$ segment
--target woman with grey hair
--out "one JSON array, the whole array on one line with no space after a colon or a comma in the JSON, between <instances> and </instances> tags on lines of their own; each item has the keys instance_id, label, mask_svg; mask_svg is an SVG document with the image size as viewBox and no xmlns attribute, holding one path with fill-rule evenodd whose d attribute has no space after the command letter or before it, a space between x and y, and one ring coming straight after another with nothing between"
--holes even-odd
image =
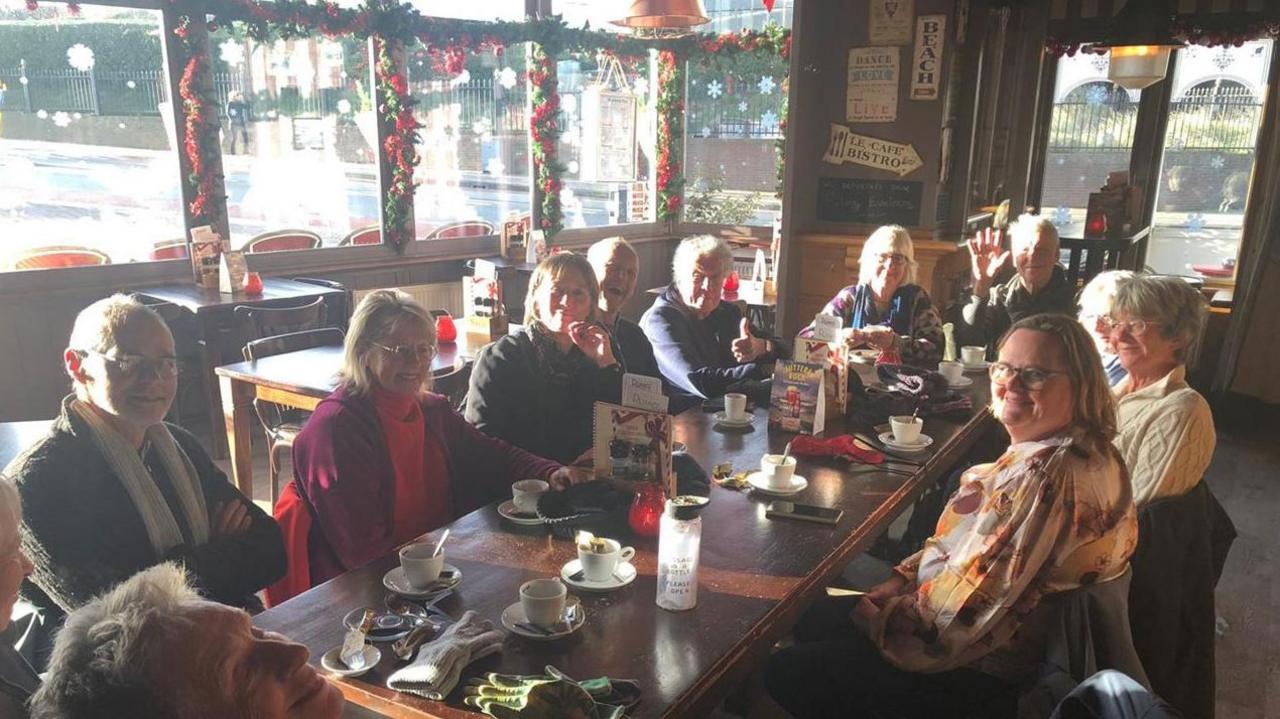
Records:
<instances>
[{"instance_id":1,"label":"woman with grey hair","mask_svg":"<svg viewBox=\"0 0 1280 719\"><path fill-rule=\"evenodd\" d=\"M290 512L308 514L298 495L309 505L315 522L307 533L288 539L291 578L297 578L296 589L304 589L360 566L509 492L511 482L529 478L546 479L562 487L576 476L555 461L541 458L479 432L452 408L447 398L430 392L431 362L437 350L434 323L427 311L400 290L377 290L364 297L354 312L345 341L341 386L318 405L293 446L295 482L287 485L276 511L284 527L296 526L284 519ZM287 597L272 591L273 604Z\"/></svg>"},{"instance_id":2,"label":"woman with grey hair","mask_svg":"<svg viewBox=\"0 0 1280 719\"><path fill-rule=\"evenodd\" d=\"M1134 487L1134 499L1139 508L1159 497L1181 495L1196 486L1209 465L1217 441L1211 411L1205 399L1187 384L1185 362L1194 352L1208 313L1203 295L1181 278L1168 276L1136 276L1118 285L1111 314L1101 320L1128 376L1113 389L1118 402L1119 431L1115 442L1125 459Z\"/></svg>"},{"instance_id":3,"label":"woman with grey hair","mask_svg":"<svg viewBox=\"0 0 1280 719\"><path fill-rule=\"evenodd\" d=\"M34 568L20 546L19 527L22 516L21 500L16 488L7 478L0 476L0 632L7 630L22 583ZM7 642L0 642L0 719L20 719L27 716L26 703L40 683L39 677L27 661Z\"/></svg>"},{"instance_id":4,"label":"woman with grey hair","mask_svg":"<svg viewBox=\"0 0 1280 719\"><path fill-rule=\"evenodd\" d=\"M732 268L732 252L723 240L709 235L686 238L677 248L673 262L673 282L659 296L641 320L641 326L651 341L660 370L669 382L682 391L703 398L720 397L749 381L766 379L772 375L774 360L789 357L789 350L780 340L752 327L736 305L722 302L723 282ZM756 402L768 398L756 396Z\"/></svg>"},{"instance_id":5,"label":"woman with grey hair","mask_svg":"<svg viewBox=\"0 0 1280 719\"><path fill-rule=\"evenodd\" d=\"M858 283L841 290L822 310L823 314L839 317L846 331L845 340L850 347L865 346L883 350L894 345L900 337L908 338L901 348L903 363L932 369L941 360L945 341L940 318L926 291L916 283L917 264L914 258L913 243L907 230L899 225L882 226L866 239L860 258Z\"/></svg>"},{"instance_id":6,"label":"woman with grey hair","mask_svg":"<svg viewBox=\"0 0 1280 719\"><path fill-rule=\"evenodd\" d=\"M35 565L24 595L42 614L45 626L138 571L164 561L179 561L189 569L205 596L219 602L255 609L262 607L255 593L285 573L285 556L276 522L233 487L191 433L163 421L176 392L177 364L172 335L160 316L131 297L116 295L91 304L78 315L62 360L74 387L48 434L15 460L5 472L15 480L23 502L22 546Z\"/></svg>"},{"instance_id":7,"label":"woman with grey hair","mask_svg":"<svg viewBox=\"0 0 1280 719\"><path fill-rule=\"evenodd\" d=\"M1109 385L1113 387L1128 376L1111 342L1105 321L1110 315L1119 284L1135 276L1133 272L1126 270L1113 270L1100 273L1087 283L1081 291L1078 301L1079 308L1078 321L1093 338L1103 362L1103 366Z\"/></svg>"}]
</instances>

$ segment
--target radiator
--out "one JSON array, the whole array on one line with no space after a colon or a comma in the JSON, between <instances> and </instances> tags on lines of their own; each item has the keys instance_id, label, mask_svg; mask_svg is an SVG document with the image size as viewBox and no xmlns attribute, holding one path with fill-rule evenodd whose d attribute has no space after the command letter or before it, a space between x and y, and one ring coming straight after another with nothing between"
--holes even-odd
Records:
<instances>
[{"instance_id":1,"label":"radiator","mask_svg":"<svg viewBox=\"0 0 1280 719\"><path fill-rule=\"evenodd\" d=\"M417 302L429 311L441 309L447 310L454 317L463 316L463 291L461 282L413 285L386 289L398 289L408 294ZM357 290L353 292L354 299L357 304L373 290Z\"/></svg>"}]
</instances>

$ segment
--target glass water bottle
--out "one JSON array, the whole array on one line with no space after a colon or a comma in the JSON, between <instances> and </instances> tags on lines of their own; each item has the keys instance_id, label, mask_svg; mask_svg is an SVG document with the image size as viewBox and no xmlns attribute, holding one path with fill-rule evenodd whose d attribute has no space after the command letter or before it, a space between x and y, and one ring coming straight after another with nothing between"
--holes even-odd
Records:
<instances>
[{"instance_id":1,"label":"glass water bottle","mask_svg":"<svg viewBox=\"0 0 1280 719\"><path fill-rule=\"evenodd\" d=\"M700 512L707 502L707 498L694 496L679 496L667 501L660 524L656 602L659 607L673 611L681 611L695 608L697 601L697 583L701 530Z\"/></svg>"}]
</instances>

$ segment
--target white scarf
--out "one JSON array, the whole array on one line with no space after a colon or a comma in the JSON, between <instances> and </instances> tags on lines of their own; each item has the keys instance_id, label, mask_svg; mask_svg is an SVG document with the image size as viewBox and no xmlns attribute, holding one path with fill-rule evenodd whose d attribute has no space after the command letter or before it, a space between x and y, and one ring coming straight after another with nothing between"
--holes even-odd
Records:
<instances>
[{"instance_id":1,"label":"white scarf","mask_svg":"<svg viewBox=\"0 0 1280 719\"><path fill-rule=\"evenodd\" d=\"M72 401L71 408L88 426L92 438L139 513L157 558L162 558L172 549L185 541L174 514L138 452L91 406L77 399ZM205 545L209 536L209 521L204 496L194 467L162 421L146 429L144 446L148 443L158 450L161 463L171 483L195 545Z\"/></svg>"}]
</instances>

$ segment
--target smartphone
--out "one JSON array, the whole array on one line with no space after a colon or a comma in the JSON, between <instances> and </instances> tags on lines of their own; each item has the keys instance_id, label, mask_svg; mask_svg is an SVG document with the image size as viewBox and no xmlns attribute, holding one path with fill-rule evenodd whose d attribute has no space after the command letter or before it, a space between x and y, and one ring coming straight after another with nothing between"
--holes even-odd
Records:
<instances>
[{"instance_id":1,"label":"smartphone","mask_svg":"<svg viewBox=\"0 0 1280 719\"><path fill-rule=\"evenodd\" d=\"M824 524L833 525L837 524L843 515L843 510L834 508L811 505L799 504L787 501L773 501L767 506L766 517L788 518Z\"/></svg>"}]
</instances>

